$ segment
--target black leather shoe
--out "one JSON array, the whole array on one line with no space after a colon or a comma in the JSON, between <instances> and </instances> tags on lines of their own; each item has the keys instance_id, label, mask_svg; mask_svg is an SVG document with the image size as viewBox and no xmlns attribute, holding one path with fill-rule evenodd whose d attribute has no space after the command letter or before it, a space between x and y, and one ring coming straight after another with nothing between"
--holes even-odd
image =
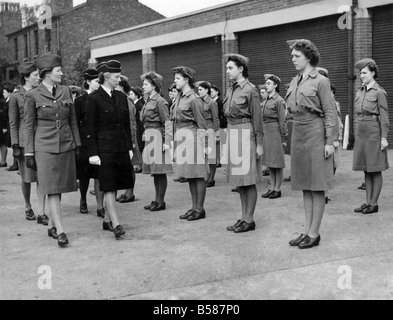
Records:
<instances>
[{"instance_id":1,"label":"black leather shoe","mask_svg":"<svg viewBox=\"0 0 393 320\"><path fill-rule=\"evenodd\" d=\"M299 249L309 249L314 247L319 246L321 240L321 236L319 236L316 238L312 238L308 236L306 236L304 240L298 245Z\"/></svg>"},{"instance_id":2,"label":"black leather shoe","mask_svg":"<svg viewBox=\"0 0 393 320\"><path fill-rule=\"evenodd\" d=\"M113 232L114 230L113 226L112 221L108 222L103 221L103 230L105 231L109 231Z\"/></svg>"},{"instance_id":3,"label":"black leather shoe","mask_svg":"<svg viewBox=\"0 0 393 320\"><path fill-rule=\"evenodd\" d=\"M7 163L3 163L5 164L0 165L0 168L7 167L8 166Z\"/></svg>"},{"instance_id":4,"label":"black leather shoe","mask_svg":"<svg viewBox=\"0 0 393 320\"><path fill-rule=\"evenodd\" d=\"M172 180L175 182L180 182L180 181L182 178L183 177L179 177Z\"/></svg>"},{"instance_id":5,"label":"black leather shoe","mask_svg":"<svg viewBox=\"0 0 393 320\"><path fill-rule=\"evenodd\" d=\"M180 219L185 220L192 215L193 215L194 211L195 210L191 209L189 210L184 214L179 217Z\"/></svg>"},{"instance_id":6,"label":"black leather shoe","mask_svg":"<svg viewBox=\"0 0 393 320\"><path fill-rule=\"evenodd\" d=\"M45 215L38 215L37 220L37 224L41 224L45 226L48 226L49 222L49 218L44 214Z\"/></svg>"},{"instance_id":7,"label":"black leather shoe","mask_svg":"<svg viewBox=\"0 0 393 320\"><path fill-rule=\"evenodd\" d=\"M238 220L235 225L227 227L228 232L229 231L233 231L238 227L239 227L242 222L242 220Z\"/></svg>"},{"instance_id":8,"label":"black leather shoe","mask_svg":"<svg viewBox=\"0 0 393 320\"><path fill-rule=\"evenodd\" d=\"M124 195L119 201L119 203L128 203L135 202L135 195L129 196Z\"/></svg>"},{"instance_id":9,"label":"black leather shoe","mask_svg":"<svg viewBox=\"0 0 393 320\"><path fill-rule=\"evenodd\" d=\"M69 244L69 242L65 233L62 233L58 235L58 245L61 247L65 246Z\"/></svg>"},{"instance_id":10,"label":"black leather shoe","mask_svg":"<svg viewBox=\"0 0 393 320\"><path fill-rule=\"evenodd\" d=\"M278 191L274 191L269 195L269 199L274 199L281 198L282 196L282 192L280 191L276 192Z\"/></svg>"},{"instance_id":11,"label":"black leather shoe","mask_svg":"<svg viewBox=\"0 0 393 320\"><path fill-rule=\"evenodd\" d=\"M243 221L234 231L234 233L242 233L246 232L253 231L256 229L256 225L255 222L249 223L248 223L245 221Z\"/></svg>"},{"instance_id":12,"label":"black leather shoe","mask_svg":"<svg viewBox=\"0 0 393 320\"><path fill-rule=\"evenodd\" d=\"M10 166L10 167L5 170L9 172L18 171L19 170L18 166Z\"/></svg>"},{"instance_id":13,"label":"black leather shoe","mask_svg":"<svg viewBox=\"0 0 393 320\"><path fill-rule=\"evenodd\" d=\"M206 218L206 214L205 210L204 210L200 212L194 211L192 215L187 218L188 221L194 221L201 220Z\"/></svg>"},{"instance_id":14,"label":"black leather shoe","mask_svg":"<svg viewBox=\"0 0 393 320\"><path fill-rule=\"evenodd\" d=\"M366 215L371 214L378 213L379 209L379 206L377 205L374 206L370 205L362 211L362 214Z\"/></svg>"},{"instance_id":15,"label":"black leather shoe","mask_svg":"<svg viewBox=\"0 0 393 320\"><path fill-rule=\"evenodd\" d=\"M182 183L188 183L189 181L189 179L185 178L181 178L179 182Z\"/></svg>"},{"instance_id":16,"label":"black leather shoe","mask_svg":"<svg viewBox=\"0 0 393 320\"><path fill-rule=\"evenodd\" d=\"M206 186L208 188L214 187L215 185L215 181L214 180L212 181L207 181Z\"/></svg>"},{"instance_id":17,"label":"black leather shoe","mask_svg":"<svg viewBox=\"0 0 393 320\"><path fill-rule=\"evenodd\" d=\"M144 210L151 210L151 208L157 205L158 205L158 203L154 201L152 201L151 204L144 207Z\"/></svg>"},{"instance_id":18,"label":"black leather shoe","mask_svg":"<svg viewBox=\"0 0 393 320\"><path fill-rule=\"evenodd\" d=\"M152 206L150 210L150 211L154 212L159 211L166 210L166 204L165 202L161 204L157 203L155 204L157 205Z\"/></svg>"},{"instance_id":19,"label":"black leather shoe","mask_svg":"<svg viewBox=\"0 0 393 320\"><path fill-rule=\"evenodd\" d=\"M362 191L366 190L366 184L365 183L361 183L363 184L357 188L360 190L364 190Z\"/></svg>"},{"instance_id":20,"label":"black leather shoe","mask_svg":"<svg viewBox=\"0 0 393 320\"><path fill-rule=\"evenodd\" d=\"M55 227L51 227L53 228L48 229L48 236L56 240L58 239L57 230Z\"/></svg>"},{"instance_id":21,"label":"black leather shoe","mask_svg":"<svg viewBox=\"0 0 393 320\"><path fill-rule=\"evenodd\" d=\"M302 234L297 238L295 239L290 241L289 244L289 245L294 247L299 245L307 236L308 235Z\"/></svg>"},{"instance_id":22,"label":"black leather shoe","mask_svg":"<svg viewBox=\"0 0 393 320\"><path fill-rule=\"evenodd\" d=\"M263 170L262 173L263 176L270 176L270 172L267 168L266 170Z\"/></svg>"},{"instance_id":23,"label":"black leather shoe","mask_svg":"<svg viewBox=\"0 0 393 320\"><path fill-rule=\"evenodd\" d=\"M360 207L355 209L354 212L359 213L363 212L363 211L371 205L368 204L362 204Z\"/></svg>"},{"instance_id":24,"label":"black leather shoe","mask_svg":"<svg viewBox=\"0 0 393 320\"><path fill-rule=\"evenodd\" d=\"M114 230L115 237L118 239L119 238L126 233L121 225L118 225Z\"/></svg>"},{"instance_id":25,"label":"black leather shoe","mask_svg":"<svg viewBox=\"0 0 393 320\"><path fill-rule=\"evenodd\" d=\"M239 193L239 187L237 187L231 190L231 191L235 193Z\"/></svg>"},{"instance_id":26,"label":"black leather shoe","mask_svg":"<svg viewBox=\"0 0 393 320\"><path fill-rule=\"evenodd\" d=\"M270 197L270 195L274 192L272 190L268 190L268 192L260 196L265 199L266 199Z\"/></svg>"},{"instance_id":27,"label":"black leather shoe","mask_svg":"<svg viewBox=\"0 0 393 320\"><path fill-rule=\"evenodd\" d=\"M80 204L80 213L83 214L88 214L88 212L87 203L83 202L81 203Z\"/></svg>"},{"instance_id":28,"label":"black leather shoe","mask_svg":"<svg viewBox=\"0 0 393 320\"><path fill-rule=\"evenodd\" d=\"M26 215L26 219L30 221L35 221L36 219L36 217L33 210L31 208L29 211L28 209L25 213Z\"/></svg>"},{"instance_id":29,"label":"black leather shoe","mask_svg":"<svg viewBox=\"0 0 393 320\"><path fill-rule=\"evenodd\" d=\"M101 218L105 218L105 208L101 208L103 209L98 209L97 212L97 216Z\"/></svg>"}]
</instances>

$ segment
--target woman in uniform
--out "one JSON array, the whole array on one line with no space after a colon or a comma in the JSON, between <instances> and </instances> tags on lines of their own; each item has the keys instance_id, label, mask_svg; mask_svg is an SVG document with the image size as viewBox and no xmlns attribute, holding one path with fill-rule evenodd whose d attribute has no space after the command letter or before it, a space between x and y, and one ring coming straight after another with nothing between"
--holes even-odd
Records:
<instances>
[{"instance_id":1,"label":"woman in uniform","mask_svg":"<svg viewBox=\"0 0 393 320\"><path fill-rule=\"evenodd\" d=\"M130 117L127 98L125 94L114 89L118 86L121 79L121 65L119 61L112 60L98 65L100 88L88 96L87 103L86 121L87 125L87 140L90 163L98 166L98 176L100 184L100 189L104 194L106 209L106 214L103 226L103 230L113 230L116 240L125 234L124 228L120 225L117 212L116 203L116 194L117 190L123 190L131 188L133 183L131 161L133 155L130 122Z\"/></svg>"},{"instance_id":2,"label":"woman in uniform","mask_svg":"<svg viewBox=\"0 0 393 320\"><path fill-rule=\"evenodd\" d=\"M19 73L20 73L22 86L20 90L11 95L9 107L9 115L11 142L14 156L17 160L22 181L22 192L25 203L25 207L26 219L32 221L37 220L37 222L46 226L48 225L49 219L45 213L45 195L41 195L39 192L39 188L37 186L37 192L39 204L39 214L37 219L31 205L30 197L31 193L31 184L37 182L37 172L31 169L26 167L25 152L25 146L23 134L25 125L24 118L24 106L26 93L31 90L37 87L39 83L39 73L34 63L29 62L25 62L18 66ZM53 225L53 220L51 222Z\"/></svg>"},{"instance_id":3,"label":"woman in uniform","mask_svg":"<svg viewBox=\"0 0 393 320\"><path fill-rule=\"evenodd\" d=\"M218 112L218 108L217 104L211 97L211 84L205 81L198 83L198 93L203 103L206 122L208 128L207 133L207 146L208 150L207 154L210 171L209 176L206 182L206 187L210 188L215 186L215 177L217 166L217 146L216 142L220 140L220 124Z\"/></svg>"},{"instance_id":4,"label":"woman in uniform","mask_svg":"<svg viewBox=\"0 0 393 320\"><path fill-rule=\"evenodd\" d=\"M131 87L131 89L129 93L129 96L134 105L136 109L136 114L137 136L137 144L139 148L140 153L142 154L144 147L145 143L143 140L144 127L143 124L140 119L141 112L145 102L143 98L143 92L141 88L137 87ZM142 164L138 165L137 165L133 168L135 169L135 173L141 173L142 171Z\"/></svg>"},{"instance_id":5,"label":"woman in uniform","mask_svg":"<svg viewBox=\"0 0 393 320\"><path fill-rule=\"evenodd\" d=\"M226 56L227 58L227 73L232 83L224 100L224 110L228 120L228 141L229 145L228 149L227 182L234 186L239 188L240 197L242 206L242 217L237 221L235 225L228 227L228 231L233 231L236 233L241 233L255 230L254 213L257 201L257 190L256 185L262 181L261 171L261 159L263 152L262 140L263 136L263 131L260 101L256 87L248 81L249 74L248 67L249 59L239 54L230 54ZM239 155L242 161L238 165Z\"/></svg>"},{"instance_id":6,"label":"woman in uniform","mask_svg":"<svg viewBox=\"0 0 393 320\"><path fill-rule=\"evenodd\" d=\"M320 228L325 208L325 191L332 189L334 184L333 171L333 156L334 150L333 141L337 138L338 128L337 115L335 103L331 93L329 80L317 72L316 67L321 59L318 50L310 40L298 40L288 41L291 50L292 62L299 73L292 81L286 95L286 101L288 109L294 117L291 156L292 190L303 190L303 195L306 221L305 226L305 232L296 239L290 241L290 246L297 246L301 249L308 249L319 245L321 240L320 233Z\"/></svg>"},{"instance_id":7,"label":"woman in uniform","mask_svg":"<svg viewBox=\"0 0 393 320\"><path fill-rule=\"evenodd\" d=\"M205 141L205 133L207 128L202 101L199 98L194 91L195 75L195 71L187 67L181 66L171 70L175 76L175 83L180 94L176 101L173 112L175 125L175 142L177 146L175 151L178 171L180 176L188 180L192 199L192 208L184 214L180 216L180 219L186 219L189 221L194 221L206 218L206 212L204 208L204 203L206 192L206 185L205 178L208 172L208 168L205 159L204 147Z\"/></svg>"},{"instance_id":8,"label":"woman in uniform","mask_svg":"<svg viewBox=\"0 0 393 320\"><path fill-rule=\"evenodd\" d=\"M272 189L265 194L262 195L262 198L276 199L282 197L281 188L283 177L283 170L285 167L285 160L284 145L287 134L287 128L285 120L285 113L286 109L284 100L279 94L281 81L276 75L267 74L265 76L266 84L265 84L268 95L263 106L262 111L264 133L263 140L264 153L262 165L266 165L270 173L270 178Z\"/></svg>"},{"instance_id":9,"label":"woman in uniform","mask_svg":"<svg viewBox=\"0 0 393 320\"><path fill-rule=\"evenodd\" d=\"M389 121L387 99L386 91L375 82L379 75L378 67L374 60L367 58L361 60L356 64L356 68L360 71L360 78L362 82L362 86L357 93L355 101L355 110L358 120L354 150L353 167L353 171L363 171L365 175L366 194L367 202L354 211L358 213L371 214L379 212L378 200L382 189L383 181L382 172L389 168L387 152L388 143L387 140L389 129Z\"/></svg>"},{"instance_id":10,"label":"woman in uniform","mask_svg":"<svg viewBox=\"0 0 393 320\"><path fill-rule=\"evenodd\" d=\"M6 163L8 152L8 147L11 147L10 143L9 122L8 112L9 110L9 102L11 94L12 94L15 86L7 84L3 87L3 91L2 93L5 100L4 104L0 108L0 163L0 167L7 167L7 161Z\"/></svg>"},{"instance_id":11,"label":"woman in uniform","mask_svg":"<svg viewBox=\"0 0 393 320\"><path fill-rule=\"evenodd\" d=\"M49 234L58 234L58 246L64 246L69 243L62 225L61 194L77 191L75 151L81 145L71 91L68 87L60 85L63 73L61 69L62 61L61 57L51 54L44 54L37 58L34 63L39 71L42 82L38 87L26 93L24 114L25 122L24 134L26 163L28 168L37 170L39 192L43 195L48 195L49 215L54 224L54 228L49 229Z\"/></svg>"},{"instance_id":12,"label":"woman in uniform","mask_svg":"<svg viewBox=\"0 0 393 320\"><path fill-rule=\"evenodd\" d=\"M169 116L168 104L166 100L160 96L162 85L162 76L154 72L149 72L141 76L144 93L149 97L143 108L141 114L141 120L144 124L145 146L143 154L143 173L152 175L154 179L155 193L155 200L149 205L145 206L144 210L157 211L166 210L165 196L168 184L167 179L167 174L173 173L172 159L170 155L171 143L173 139L173 128Z\"/></svg>"},{"instance_id":13,"label":"woman in uniform","mask_svg":"<svg viewBox=\"0 0 393 320\"><path fill-rule=\"evenodd\" d=\"M80 156L77 162L77 177L79 180L79 188L81 196L80 203L80 214L88 214L87 199L86 197L90 181L90 179L94 179L94 188L97 205L97 216L103 218L105 217L105 211L103 203L103 194L100 190L97 168L89 163L89 159L87 145L86 111L87 96L99 88L98 77L98 71L94 68L89 68L83 71L83 75L85 80L84 86L87 91L82 95L75 99L75 109L78 127L82 145L80 149Z\"/></svg>"}]
</instances>

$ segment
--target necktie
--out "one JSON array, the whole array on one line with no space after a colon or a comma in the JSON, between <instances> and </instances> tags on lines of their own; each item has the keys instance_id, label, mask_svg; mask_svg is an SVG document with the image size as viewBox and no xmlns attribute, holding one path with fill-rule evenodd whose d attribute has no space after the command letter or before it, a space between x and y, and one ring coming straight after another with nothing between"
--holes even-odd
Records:
<instances>
[{"instance_id":1,"label":"necktie","mask_svg":"<svg viewBox=\"0 0 393 320\"><path fill-rule=\"evenodd\" d=\"M303 74L301 74L299 78L298 85L298 87L301 82L302 82L303 78Z\"/></svg>"},{"instance_id":2,"label":"necktie","mask_svg":"<svg viewBox=\"0 0 393 320\"><path fill-rule=\"evenodd\" d=\"M111 96L115 104L116 104L115 95L114 94L114 90L111 91Z\"/></svg>"},{"instance_id":3,"label":"necktie","mask_svg":"<svg viewBox=\"0 0 393 320\"><path fill-rule=\"evenodd\" d=\"M56 89L55 85L52 89L52 93L53 97L56 97Z\"/></svg>"}]
</instances>

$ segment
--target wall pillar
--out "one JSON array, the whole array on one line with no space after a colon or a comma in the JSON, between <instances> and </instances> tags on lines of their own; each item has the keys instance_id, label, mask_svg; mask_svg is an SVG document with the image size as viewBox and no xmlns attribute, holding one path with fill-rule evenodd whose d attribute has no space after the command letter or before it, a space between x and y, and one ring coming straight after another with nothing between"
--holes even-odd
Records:
<instances>
[{"instance_id":1,"label":"wall pillar","mask_svg":"<svg viewBox=\"0 0 393 320\"><path fill-rule=\"evenodd\" d=\"M143 73L146 73L150 71L156 71L156 58L154 50L151 48L147 48L142 50L143 71Z\"/></svg>"},{"instance_id":2,"label":"wall pillar","mask_svg":"<svg viewBox=\"0 0 393 320\"><path fill-rule=\"evenodd\" d=\"M224 35L222 35L222 66L223 64L222 73L222 80L223 78L222 85L222 97L224 97L227 90L230 86L231 84L227 74L226 73L226 60L225 55L229 53L239 53L239 42L237 34L233 33L228 33Z\"/></svg>"}]
</instances>

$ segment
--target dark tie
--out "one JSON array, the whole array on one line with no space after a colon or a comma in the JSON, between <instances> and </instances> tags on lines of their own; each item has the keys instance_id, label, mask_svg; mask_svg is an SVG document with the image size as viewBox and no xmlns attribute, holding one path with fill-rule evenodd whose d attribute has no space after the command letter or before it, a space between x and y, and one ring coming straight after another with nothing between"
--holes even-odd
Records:
<instances>
[{"instance_id":1,"label":"dark tie","mask_svg":"<svg viewBox=\"0 0 393 320\"><path fill-rule=\"evenodd\" d=\"M115 100L114 90L111 91L111 96L115 104L116 104L116 98Z\"/></svg>"},{"instance_id":2,"label":"dark tie","mask_svg":"<svg viewBox=\"0 0 393 320\"><path fill-rule=\"evenodd\" d=\"M56 89L55 85L52 89L52 93L53 97L56 97Z\"/></svg>"},{"instance_id":3,"label":"dark tie","mask_svg":"<svg viewBox=\"0 0 393 320\"><path fill-rule=\"evenodd\" d=\"M302 82L303 78L303 74L301 74L299 78L298 85L298 87L301 82Z\"/></svg>"}]
</instances>

